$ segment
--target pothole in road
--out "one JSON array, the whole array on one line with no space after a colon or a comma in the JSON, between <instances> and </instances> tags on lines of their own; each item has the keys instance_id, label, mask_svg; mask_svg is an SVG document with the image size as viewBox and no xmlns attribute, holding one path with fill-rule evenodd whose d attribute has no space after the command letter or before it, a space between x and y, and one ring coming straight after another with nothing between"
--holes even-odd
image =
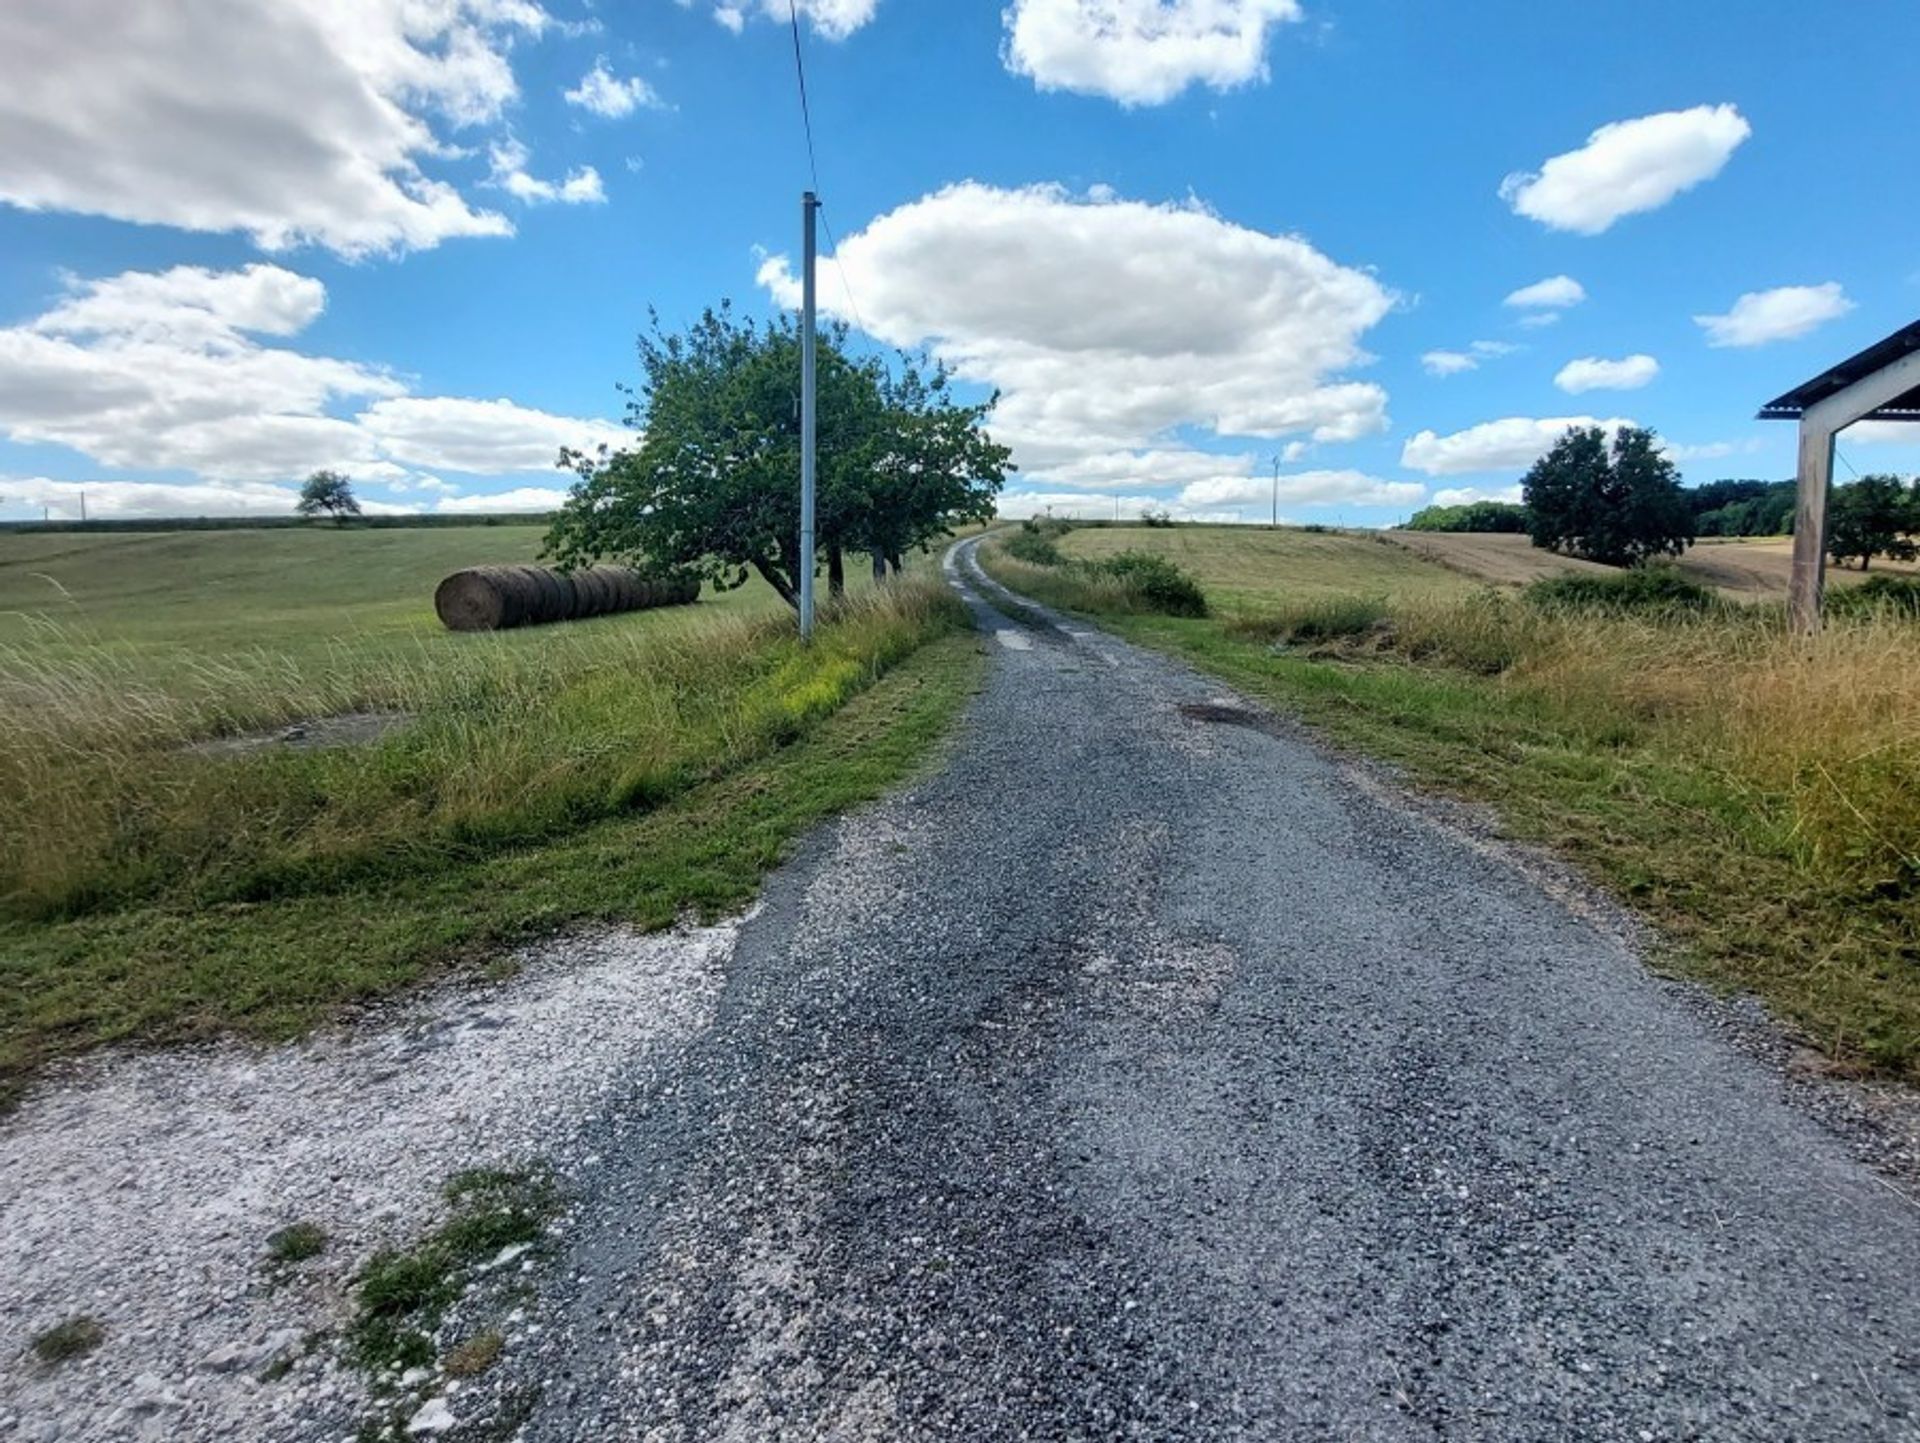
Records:
<instances>
[{"instance_id":1,"label":"pothole in road","mask_svg":"<svg viewBox=\"0 0 1920 1443\"><path fill-rule=\"evenodd\" d=\"M1276 736L1282 735L1282 723L1271 715L1246 707L1222 701L1199 703L1182 703L1177 706L1178 713L1187 720L1203 724L1237 726Z\"/></svg>"}]
</instances>

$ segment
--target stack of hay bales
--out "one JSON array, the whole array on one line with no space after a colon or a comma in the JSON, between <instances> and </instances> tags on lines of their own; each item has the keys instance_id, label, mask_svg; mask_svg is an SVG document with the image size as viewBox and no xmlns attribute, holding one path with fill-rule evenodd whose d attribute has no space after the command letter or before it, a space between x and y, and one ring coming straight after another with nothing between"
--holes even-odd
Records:
<instances>
[{"instance_id":1,"label":"stack of hay bales","mask_svg":"<svg viewBox=\"0 0 1920 1443\"><path fill-rule=\"evenodd\" d=\"M435 591L435 608L443 624L453 631L501 630L695 602L701 585L697 577L657 578L623 567L597 567L567 572L529 565L500 565L465 569L447 577Z\"/></svg>"}]
</instances>

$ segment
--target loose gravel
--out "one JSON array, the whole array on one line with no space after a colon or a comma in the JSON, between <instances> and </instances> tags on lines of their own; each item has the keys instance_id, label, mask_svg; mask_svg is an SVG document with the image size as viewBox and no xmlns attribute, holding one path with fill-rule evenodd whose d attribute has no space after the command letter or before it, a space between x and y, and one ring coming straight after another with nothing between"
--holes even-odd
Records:
<instances>
[{"instance_id":1,"label":"loose gravel","mask_svg":"<svg viewBox=\"0 0 1920 1443\"><path fill-rule=\"evenodd\" d=\"M647 1075L710 1021L739 924L644 935L614 930L529 948L517 955L518 975L502 985L450 989L295 1046L114 1055L33 1096L0 1131L0 1438L28 1441L349 1438L367 1405L363 1380L342 1363L332 1339L349 1314L349 1281L377 1247L406 1245L440 1220L442 1182L466 1167L544 1164L567 1178L589 1162L579 1134L609 1093ZM32 1337L76 1314L96 1318L106 1335L93 1353L47 1366L29 1352ZM326 1246L310 1261L270 1263L269 1235L298 1222L318 1225Z\"/></svg>"},{"instance_id":2,"label":"loose gravel","mask_svg":"<svg viewBox=\"0 0 1920 1443\"><path fill-rule=\"evenodd\" d=\"M605 1159L574 1221L541 1338L514 1361L541 1396L521 1434L536 1443L570 1440L1178 1440L1914 1439L1920 1411L1920 1210L1797 1101L1796 1084L1731 1040L1703 1006L1642 966L1631 936L1582 896L1414 806L1207 678L1033 607L977 607L998 662L941 772L886 804L829 829L771 883L735 954L713 1026L690 1044L670 1084L627 1088L590 1133Z\"/></svg>"}]
</instances>

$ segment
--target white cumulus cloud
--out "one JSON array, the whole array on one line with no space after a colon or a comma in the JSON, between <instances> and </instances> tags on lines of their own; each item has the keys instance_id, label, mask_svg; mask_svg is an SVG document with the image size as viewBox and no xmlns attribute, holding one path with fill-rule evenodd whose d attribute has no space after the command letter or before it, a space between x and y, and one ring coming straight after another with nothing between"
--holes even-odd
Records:
<instances>
[{"instance_id":1,"label":"white cumulus cloud","mask_svg":"<svg viewBox=\"0 0 1920 1443\"><path fill-rule=\"evenodd\" d=\"M1511 174L1501 183L1500 194L1516 213L1553 228L1587 235L1602 233L1624 216L1658 209L1678 195L1718 175L1738 147L1751 135L1751 126L1733 105L1721 104L1661 113L1604 125L1592 132L1583 148L1549 158L1538 171Z\"/></svg>"},{"instance_id":2,"label":"white cumulus cloud","mask_svg":"<svg viewBox=\"0 0 1920 1443\"><path fill-rule=\"evenodd\" d=\"M873 19L880 0L797 0L797 11L822 37L832 40L843 40ZM756 15L785 24L790 18L789 0L717 0L713 7L714 18L727 29L737 34L743 31L749 18ZM684 8L693 0L678 0Z\"/></svg>"},{"instance_id":3,"label":"white cumulus cloud","mask_svg":"<svg viewBox=\"0 0 1920 1443\"><path fill-rule=\"evenodd\" d=\"M1525 468L1541 457L1569 428L1598 426L1610 432L1636 423L1629 419L1615 418L1601 420L1588 416L1542 418L1513 417L1483 423L1443 436L1432 430L1422 430L1403 444L1402 465L1429 475L1452 475Z\"/></svg>"},{"instance_id":4,"label":"white cumulus cloud","mask_svg":"<svg viewBox=\"0 0 1920 1443\"><path fill-rule=\"evenodd\" d=\"M614 448L632 442L632 433L610 423L578 420L520 406L508 400L410 396L377 401L360 414L357 424L374 440L382 454L408 466L491 474L551 468L562 445L590 449L604 443Z\"/></svg>"},{"instance_id":5,"label":"white cumulus cloud","mask_svg":"<svg viewBox=\"0 0 1920 1443\"><path fill-rule=\"evenodd\" d=\"M1569 395L1595 390L1630 390L1642 388L1656 378L1660 370L1659 364L1653 356L1636 353L1617 361L1590 357L1571 360L1555 375L1554 384Z\"/></svg>"},{"instance_id":6,"label":"white cumulus cloud","mask_svg":"<svg viewBox=\"0 0 1920 1443\"><path fill-rule=\"evenodd\" d=\"M660 108L661 101L651 86L641 77L617 78L609 68L605 58L601 56L576 86L563 92L563 98L569 103L606 118L622 118L643 107Z\"/></svg>"},{"instance_id":7,"label":"white cumulus cloud","mask_svg":"<svg viewBox=\"0 0 1920 1443\"><path fill-rule=\"evenodd\" d=\"M1804 336L1819 326L1856 308L1837 281L1818 285L1790 286L1742 294L1726 314L1697 315L1692 319L1707 332L1708 344L1715 347L1751 347Z\"/></svg>"},{"instance_id":8,"label":"white cumulus cloud","mask_svg":"<svg viewBox=\"0 0 1920 1443\"><path fill-rule=\"evenodd\" d=\"M1078 199L1053 185L1007 190L968 181L909 203L845 237L838 252L867 330L896 346L929 345L964 378L999 388L1003 398L992 429L1013 446L1022 469L1038 470L1118 452L1166 449L1169 435L1187 426L1230 437L1305 435L1324 441L1353 440L1384 429L1386 394L1376 383L1343 379L1342 372L1370 361L1359 340L1394 305L1394 295L1366 272L1337 264L1300 238L1248 230L1195 207ZM797 304L798 286L787 258L774 255L761 265L760 280L783 305ZM844 291L832 283L821 288L825 308L845 307Z\"/></svg>"},{"instance_id":9,"label":"white cumulus cloud","mask_svg":"<svg viewBox=\"0 0 1920 1443\"><path fill-rule=\"evenodd\" d=\"M1290 506L1318 505L1403 506L1417 504L1427 497L1426 487L1419 482L1385 480L1353 469L1322 469L1280 475L1277 482L1278 502ZM1179 500L1186 507L1220 507L1273 501L1277 484L1273 477L1248 476L1196 482L1183 488Z\"/></svg>"},{"instance_id":10,"label":"white cumulus cloud","mask_svg":"<svg viewBox=\"0 0 1920 1443\"><path fill-rule=\"evenodd\" d=\"M596 169L591 166L578 167L560 181L536 178L525 169L530 154L523 144L511 138L494 143L490 148L491 174L488 182L526 203L598 204L605 201L604 185Z\"/></svg>"},{"instance_id":11,"label":"white cumulus cloud","mask_svg":"<svg viewBox=\"0 0 1920 1443\"><path fill-rule=\"evenodd\" d=\"M1437 377L1445 377L1476 369L1479 363L1475 356L1470 353L1442 349L1425 352L1421 358L1421 363L1428 374Z\"/></svg>"},{"instance_id":12,"label":"white cumulus cloud","mask_svg":"<svg viewBox=\"0 0 1920 1443\"><path fill-rule=\"evenodd\" d=\"M507 54L515 38L540 34L551 21L531 0L197 0L131 8L122 0L63 0L0 7L0 202L211 232L239 232L271 251L312 242L349 256L431 247L450 237L512 233L506 217L472 205L448 181L429 172L452 157L450 134L496 122L518 91Z\"/></svg>"},{"instance_id":13,"label":"white cumulus cloud","mask_svg":"<svg viewBox=\"0 0 1920 1443\"><path fill-rule=\"evenodd\" d=\"M1513 308L1563 310L1584 302L1588 296L1580 282L1569 276L1563 274L1550 277L1513 291L1504 298L1503 305Z\"/></svg>"},{"instance_id":14,"label":"white cumulus cloud","mask_svg":"<svg viewBox=\"0 0 1920 1443\"><path fill-rule=\"evenodd\" d=\"M566 500L567 492L563 489L544 487L521 487L498 493L443 498L433 507L437 512L451 514L498 514L547 512L558 509Z\"/></svg>"},{"instance_id":15,"label":"white cumulus cloud","mask_svg":"<svg viewBox=\"0 0 1920 1443\"><path fill-rule=\"evenodd\" d=\"M0 433L17 442L62 445L111 467L188 470L205 482L271 483L330 466L369 482L404 477L412 466L496 475L551 467L561 445L618 444L628 433L607 422L550 415L502 401L409 396L407 384L385 368L305 353L267 340L294 336L323 312L327 296L321 282L269 264L222 272L188 266L88 280L70 278L65 296L25 324L0 328Z\"/></svg>"},{"instance_id":16,"label":"white cumulus cloud","mask_svg":"<svg viewBox=\"0 0 1920 1443\"><path fill-rule=\"evenodd\" d=\"M1491 488L1471 487L1445 488L1436 490L1430 499L1433 505L1446 507L1472 504L1482 502L1496 502L1520 505L1524 500L1524 488L1519 482L1508 486Z\"/></svg>"},{"instance_id":17,"label":"white cumulus cloud","mask_svg":"<svg viewBox=\"0 0 1920 1443\"><path fill-rule=\"evenodd\" d=\"M1130 106L1163 104L1197 83L1223 92L1267 77L1265 54L1269 30L1301 17L1299 0L1017 0L1003 13L1007 32L1002 56L1009 71L1031 78L1038 88L1105 96Z\"/></svg>"}]
</instances>

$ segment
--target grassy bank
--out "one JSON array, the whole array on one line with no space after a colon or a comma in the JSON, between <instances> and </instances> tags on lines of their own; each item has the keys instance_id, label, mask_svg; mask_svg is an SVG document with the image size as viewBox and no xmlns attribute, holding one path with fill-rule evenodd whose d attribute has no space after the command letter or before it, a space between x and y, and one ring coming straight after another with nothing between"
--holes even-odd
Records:
<instances>
[{"instance_id":1,"label":"grassy bank","mask_svg":"<svg viewBox=\"0 0 1920 1443\"><path fill-rule=\"evenodd\" d=\"M42 616L0 651L0 1088L16 1087L44 1060L107 1040L180 1038L227 1030L276 1037L498 943L578 919L624 919L657 926L688 906L709 911L741 902L788 838L833 809L875 794L906 771L966 695L977 659L963 607L930 577L860 594L830 615L812 648L800 648L778 599L733 594L728 603L495 636L446 636L421 622L425 590L412 583L400 643L382 626L279 644L270 619L254 626L259 643L223 658L182 625L166 645L140 641L143 618L96 606L84 635ZM205 745L243 728L343 715L384 721L356 744L322 747ZM209 626L243 628L245 620L220 614Z\"/></svg>"},{"instance_id":2,"label":"grassy bank","mask_svg":"<svg viewBox=\"0 0 1920 1443\"><path fill-rule=\"evenodd\" d=\"M1714 984L1752 989L1834 1057L1920 1080L1920 628L1884 613L1845 618L1812 646L1790 638L1772 608L1731 606L1642 616L1537 607L1516 594L1464 587L1424 574L1430 565L1406 552L1398 574L1369 574L1367 590L1330 588L1323 570L1301 587L1279 566L1255 584L1229 535L1207 543L1221 552L1233 608L1222 620L1194 621L1120 613L1105 618L1120 633L1173 651L1441 791L1492 803L1515 835L1553 846L1654 918L1675 942L1674 966ZM988 569L1018 590L1026 571L986 547ZM1086 545L1155 545L1153 535L1103 533ZM1349 543L1391 561L1395 550L1357 539ZM1204 557L1188 556L1204 585L1212 582Z\"/></svg>"}]
</instances>

